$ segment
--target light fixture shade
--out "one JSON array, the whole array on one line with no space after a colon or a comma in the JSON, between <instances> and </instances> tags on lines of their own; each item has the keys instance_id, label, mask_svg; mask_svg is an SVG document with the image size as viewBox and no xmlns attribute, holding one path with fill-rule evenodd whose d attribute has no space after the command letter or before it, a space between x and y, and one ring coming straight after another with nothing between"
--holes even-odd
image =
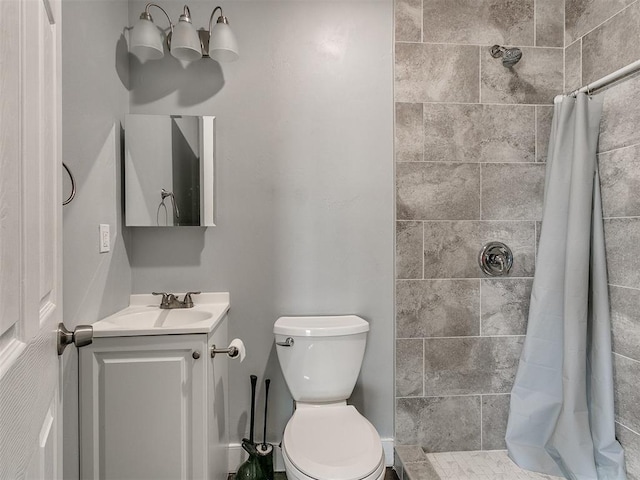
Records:
<instances>
[{"instance_id":1,"label":"light fixture shade","mask_svg":"<svg viewBox=\"0 0 640 480\"><path fill-rule=\"evenodd\" d=\"M131 31L130 40L130 51L135 55L143 62L160 59L164 56L163 43L160 31L154 23L150 20L140 18Z\"/></svg>"},{"instance_id":2,"label":"light fixture shade","mask_svg":"<svg viewBox=\"0 0 640 480\"><path fill-rule=\"evenodd\" d=\"M209 43L209 56L217 61L224 62L229 62L237 60L239 57L238 45L235 37L230 27L227 23L216 23L211 32L211 37Z\"/></svg>"},{"instance_id":3,"label":"light fixture shade","mask_svg":"<svg viewBox=\"0 0 640 480\"><path fill-rule=\"evenodd\" d=\"M188 61L192 61L200 59L202 56L202 52L200 40L197 32L193 25L188 21L181 18L177 25L174 28L171 39L171 46L170 50L172 55L179 60Z\"/></svg>"}]
</instances>

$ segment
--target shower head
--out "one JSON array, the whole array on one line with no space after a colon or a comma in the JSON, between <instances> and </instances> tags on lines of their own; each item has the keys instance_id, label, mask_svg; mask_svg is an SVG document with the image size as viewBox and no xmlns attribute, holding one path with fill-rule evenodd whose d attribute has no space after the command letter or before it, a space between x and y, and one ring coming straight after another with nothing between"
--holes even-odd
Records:
<instances>
[{"instance_id":1,"label":"shower head","mask_svg":"<svg viewBox=\"0 0 640 480\"><path fill-rule=\"evenodd\" d=\"M498 58L502 57L502 63L504 67L508 68L512 67L519 62L522 57L522 51L518 48L515 47L511 48L507 48L497 45L491 47L490 53L494 58Z\"/></svg>"}]
</instances>

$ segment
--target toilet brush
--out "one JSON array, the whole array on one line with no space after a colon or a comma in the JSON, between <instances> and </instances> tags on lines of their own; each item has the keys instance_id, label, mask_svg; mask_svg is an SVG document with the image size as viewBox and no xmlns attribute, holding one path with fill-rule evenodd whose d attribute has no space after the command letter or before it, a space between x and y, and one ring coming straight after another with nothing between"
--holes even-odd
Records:
<instances>
[{"instance_id":1,"label":"toilet brush","mask_svg":"<svg viewBox=\"0 0 640 480\"><path fill-rule=\"evenodd\" d=\"M270 379L266 379L265 382L265 397L264 416L263 437L262 450L266 450L267 446L266 440L267 420L268 400L268 396L270 383Z\"/></svg>"},{"instance_id":2,"label":"toilet brush","mask_svg":"<svg viewBox=\"0 0 640 480\"><path fill-rule=\"evenodd\" d=\"M254 441L254 429L255 407L255 396L256 392L257 376L253 375L250 375L251 389L250 426L250 435L249 440L252 444Z\"/></svg>"},{"instance_id":3,"label":"toilet brush","mask_svg":"<svg viewBox=\"0 0 640 480\"><path fill-rule=\"evenodd\" d=\"M255 397L257 380L257 376L251 374L250 378L251 384L251 397L250 426L249 439L242 439L242 446L249 455L249 458L239 466L235 476L236 480L268 480L261 466L260 457L257 452L256 446L254 442L254 428L255 406Z\"/></svg>"},{"instance_id":4,"label":"toilet brush","mask_svg":"<svg viewBox=\"0 0 640 480\"><path fill-rule=\"evenodd\" d=\"M263 471L266 476L267 480L274 480L273 455L273 446L266 441L267 429L268 394L269 394L270 379L265 379L265 398L264 415L263 438L263 443L257 446L257 453L259 457L259 461Z\"/></svg>"}]
</instances>

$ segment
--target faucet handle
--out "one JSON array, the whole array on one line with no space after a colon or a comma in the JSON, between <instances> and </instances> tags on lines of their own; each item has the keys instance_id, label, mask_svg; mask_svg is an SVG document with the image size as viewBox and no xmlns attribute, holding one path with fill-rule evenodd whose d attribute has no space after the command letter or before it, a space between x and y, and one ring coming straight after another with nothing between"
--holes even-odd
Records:
<instances>
[{"instance_id":1,"label":"faucet handle","mask_svg":"<svg viewBox=\"0 0 640 480\"><path fill-rule=\"evenodd\" d=\"M152 295L156 296L158 295L162 295L161 306L166 306L169 304L169 300L171 296L173 296L174 295L166 292L152 292Z\"/></svg>"},{"instance_id":2,"label":"faucet handle","mask_svg":"<svg viewBox=\"0 0 640 480\"><path fill-rule=\"evenodd\" d=\"M194 306L192 298L192 295L196 295L201 294L201 291L191 291L186 293L183 302L186 308L190 308Z\"/></svg>"}]
</instances>

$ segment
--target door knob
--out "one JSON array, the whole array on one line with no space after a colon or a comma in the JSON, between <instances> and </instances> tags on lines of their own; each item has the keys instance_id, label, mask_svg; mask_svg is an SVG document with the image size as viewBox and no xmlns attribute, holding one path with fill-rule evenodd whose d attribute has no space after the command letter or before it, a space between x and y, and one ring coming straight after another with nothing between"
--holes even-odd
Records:
<instances>
[{"instance_id":1,"label":"door knob","mask_svg":"<svg viewBox=\"0 0 640 480\"><path fill-rule=\"evenodd\" d=\"M58 355L62 355L67 345L74 343L78 348L92 343L93 335L93 327L90 325L78 325L73 332L69 331L64 325L63 323L59 323L57 331L57 349Z\"/></svg>"}]
</instances>

